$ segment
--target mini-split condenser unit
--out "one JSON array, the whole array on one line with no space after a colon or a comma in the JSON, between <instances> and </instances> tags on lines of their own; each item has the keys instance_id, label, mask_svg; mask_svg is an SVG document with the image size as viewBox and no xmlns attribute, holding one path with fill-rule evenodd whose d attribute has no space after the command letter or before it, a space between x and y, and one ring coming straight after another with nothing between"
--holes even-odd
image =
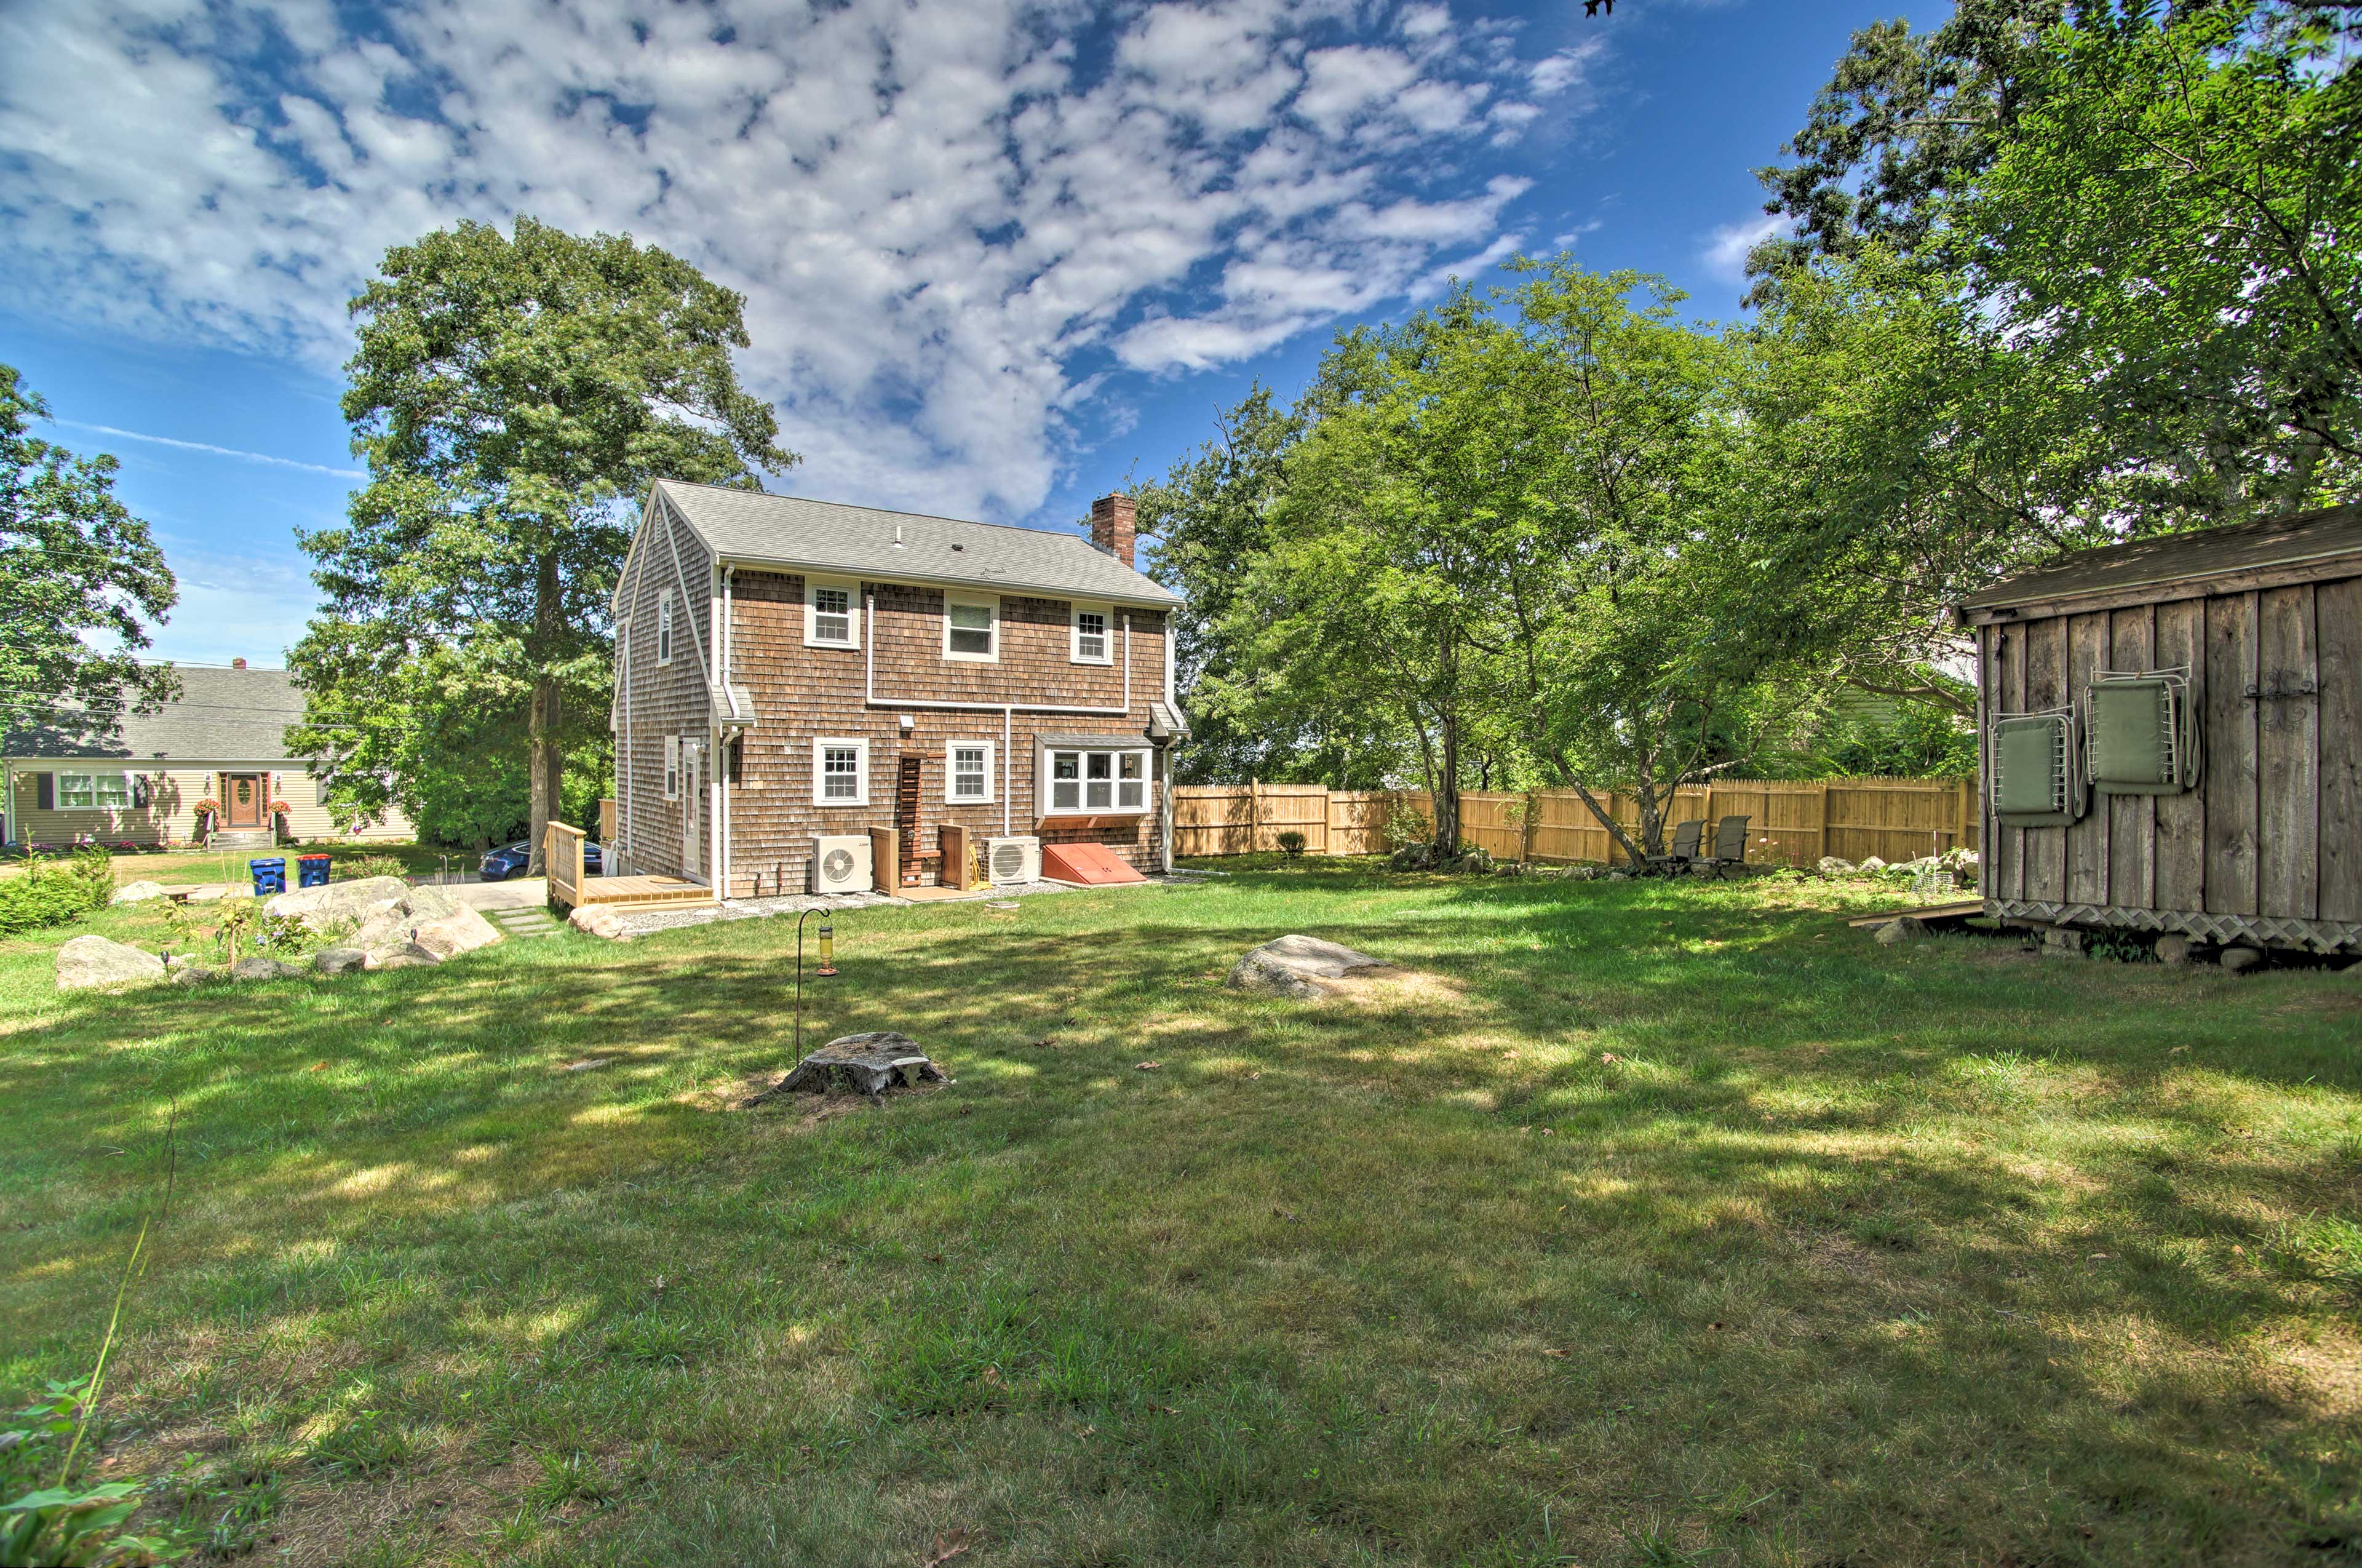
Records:
<instances>
[{"instance_id":1,"label":"mini-split condenser unit","mask_svg":"<svg viewBox=\"0 0 2362 1568\"><path fill-rule=\"evenodd\" d=\"M869 891L873 885L871 840L865 834L817 835L812 838L811 891L816 894L834 894Z\"/></svg>"},{"instance_id":2,"label":"mini-split condenser unit","mask_svg":"<svg viewBox=\"0 0 2362 1568\"><path fill-rule=\"evenodd\" d=\"M986 840L986 859L988 879L996 886L1020 885L1040 880L1042 868L1041 845L1039 837L1030 836L991 837Z\"/></svg>"}]
</instances>

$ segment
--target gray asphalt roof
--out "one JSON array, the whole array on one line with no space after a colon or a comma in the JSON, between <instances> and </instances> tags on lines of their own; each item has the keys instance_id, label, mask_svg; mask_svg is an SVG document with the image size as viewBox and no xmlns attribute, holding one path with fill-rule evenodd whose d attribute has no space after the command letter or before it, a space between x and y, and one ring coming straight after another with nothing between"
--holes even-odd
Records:
<instances>
[{"instance_id":1,"label":"gray asphalt roof","mask_svg":"<svg viewBox=\"0 0 2362 1568\"><path fill-rule=\"evenodd\" d=\"M182 696L155 714L125 713L114 726L94 726L69 722L39 729L9 729L0 753L12 757L155 759L159 754L172 761L292 762L283 731L304 716L304 700L284 669L237 669L184 665L177 667Z\"/></svg>"},{"instance_id":2,"label":"gray asphalt roof","mask_svg":"<svg viewBox=\"0 0 2362 1568\"><path fill-rule=\"evenodd\" d=\"M1179 604L1178 595L1097 549L1087 538L1070 534L900 513L667 480L657 490L718 555L874 577L1034 591L1063 598L1097 598L1157 605Z\"/></svg>"},{"instance_id":3,"label":"gray asphalt roof","mask_svg":"<svg viewBox=\"0 0 2362 1568\"><path fill-rule=\"evenodd\" d=\"M2053 566L2014 576L1961 602L1969 612L2183 581L2239 571L2295 565L2347 555L2362 555L2362 505L2346 505L2247 524L2168 535L2078 553Z\"/></svg>"}]
</instances>

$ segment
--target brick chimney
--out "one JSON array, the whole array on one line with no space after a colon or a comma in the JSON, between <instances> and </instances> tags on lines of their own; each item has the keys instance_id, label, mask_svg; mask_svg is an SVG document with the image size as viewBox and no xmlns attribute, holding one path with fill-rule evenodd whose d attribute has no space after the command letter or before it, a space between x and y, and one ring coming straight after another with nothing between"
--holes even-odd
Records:
<instances>
[{"instance_id":1,"label":"brick chimney","mask_svg":"<svg viewBox=\"0 0 2362 1568\"><path fill-rule=\"evenodd\" d=\"M1135 568L1135 503L1129 495L1117 493L1102 497L1094 502L1090 521L1090 534L1093 544L1098 548L1112 555L1127 568Z\"/></svg>"},{"instance_id":2,"label":"brick chimney","mask_svg":"<svg viewBox=\"0 0 2362 1568\"><path fill-rule=\"evenodd\" d=\"M231 662L231 668L235 670L244 671L248 667L247 661L243 657L235 657Z\"/></svg>"}]
</instances>

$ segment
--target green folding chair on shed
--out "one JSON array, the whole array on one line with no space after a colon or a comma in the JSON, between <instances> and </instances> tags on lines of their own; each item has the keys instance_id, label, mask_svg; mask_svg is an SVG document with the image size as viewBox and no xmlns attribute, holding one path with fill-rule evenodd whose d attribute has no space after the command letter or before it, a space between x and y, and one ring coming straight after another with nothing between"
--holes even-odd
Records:
<instances>
[{"instance_id":1,"label":"green folding chair on shed","mask_svg":"<svg viewBox=\"0 0 2362 1568\"><path fill-rule=\"evenodd\" d=\"M1690 820L1677 824L1669 854L1646 856L1644 868L1649 874L1672 875L1688 869L1698 855L1705 825L1701 820Z\"/></svg>"},{"instance_id":2,"label":"green folding chair on shed","mask_svg":"<svg viewBox=\"0 0 2362 1568\"><path fill-rule=\"evenodd\" d=\"M1700 856L1694 864L1707 870L1717 878L1726 877L1729 868L1743 866L1748 830L1751 818L1747 815L1729 815L1721 818L1716 827L1711 855Z\"/></svg>"}]
</instances>

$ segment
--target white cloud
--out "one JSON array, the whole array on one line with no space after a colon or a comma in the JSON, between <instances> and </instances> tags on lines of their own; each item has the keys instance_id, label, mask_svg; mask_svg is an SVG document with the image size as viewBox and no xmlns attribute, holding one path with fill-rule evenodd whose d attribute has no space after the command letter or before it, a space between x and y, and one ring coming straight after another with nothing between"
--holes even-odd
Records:
<instances>
[{"instance_id":1,"label":"white cloud","mask_svg":"<svg viewBox=\"0 0 2362 1568\"><path fill-rule=\"evenodd\" d=\"M1550 96L1562 93L1585 82L1591 68L1605 53L1606 44L1598 39L1591 39L1573 48L1559 51L1531 64L1527 72L1530 90L1538 95Z\"/></svg>"},{"instance_id":2,"label":"white cloud","mask_svg":"<svg viewBox=\"0 0 2362 1568\"><path fill-rule=\"evenodd\" d=\"M1788 220L1776 215L1765 215L1747 222L1716 226L1701 256L1709 271L1720 279L1735 283L1745 281L1747 258L1755 246L1773 235L1790 231Z\"/></svg>"},{"instance_id":3,"label":"white cloud","mask_svg":"<svg viewBox=\"0 0 2362 1568\"><path fill-rule=\"evenodd\" d=\"M331 467L237 448L134 432L109 425L69 420L55 420L56 425L110 436L332 477L363 478L362 470Z\"/></svg>"},{"instance_id":4,"label":"white cloud","mask_svg":"<svg viewBox=\"0 0 2362 1568\"><path fill-rule=\"evenodd\" d=\"M1233 361L1423 286L1442 255L1485 255L1524 182L1493 178L1467 154L1525 131L1540 99L1578 84L1595 45L1532 63L1430 3L1406 9L1385 34L1349 0L1167 0L1123 14L1111 66L1085 68L1074 41L1094 20L1075 0L974 0L921 7L877 0L804 9L739 0L631 11L586 0L412 0L363 14L320 0L18 0L0 7L0 300L20 310L128 334L292 355L331 370L350 351L345 302L391 246L465 217L500 223L521 212L571 229L624 231L674 250L747 297L749 383L779 404L785 441L808 459L786 482L799 491L970 514L1026 515L1046 496L1084 427L1120 425L1123 412L1078 391L1109 364L1164 372Z\"/></svg>"}]
</instances>

